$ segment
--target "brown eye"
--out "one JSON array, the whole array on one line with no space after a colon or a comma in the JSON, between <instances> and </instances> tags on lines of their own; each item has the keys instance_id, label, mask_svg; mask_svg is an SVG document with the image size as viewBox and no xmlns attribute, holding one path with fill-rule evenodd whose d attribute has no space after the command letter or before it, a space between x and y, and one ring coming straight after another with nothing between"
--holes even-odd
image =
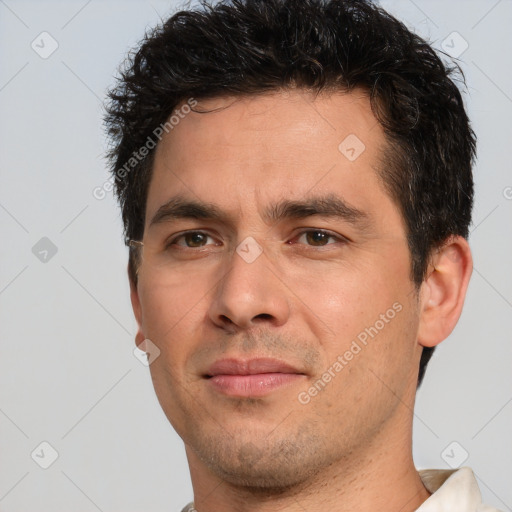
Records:
<instances>
[{"instance_id":1,"label":"brown eye","mask_svg":"<svg viewBox=\"0 0 512 512\"><path fill-rule=\"evenodd\" d=\"M332 245L333 242L329 242L332 240L335 242L344 242L343 238L330 233L323 230L307 230L300 234L297 240L301 243L315 247L322 247L328 245Z\"/></svg>"},{"instance_id":2,"label":"brown eye","mask_svg":"<svg viewBox=\"0 0 512 512\"><path fill-rule=\"evenodd\" d=\"M205 234L201 233L190 233L185 235L184 234L183 238L185 242L188 247L199 247L204 245L205 244L208 237Z\"/></svg>"},{"instance_id":3,"label":"brown eye","mask_svg":"<svg viewBox=\"0 0 512 512\"><path fill-rule=\"evenodd\" d=\"M331 236L323 232L319 231L310 231L306 233L306 239L309 244L317 246L322 246L327 244L329 239Z\"/></svg>"},{"instance_id":4,"label":"brown eye","mask_svg":"<svg viewBox=\"0 0 512 512\"><path fill-rule=\"evenodd\" d=\"M208 243L208 239L214 240L211 236L205 233L198 231L190 231L177 236L170 241L167 245L167 247L172 247L170 246L175 245L186 248L198 248L205 247Z\"/></svg>"}]
</instances>

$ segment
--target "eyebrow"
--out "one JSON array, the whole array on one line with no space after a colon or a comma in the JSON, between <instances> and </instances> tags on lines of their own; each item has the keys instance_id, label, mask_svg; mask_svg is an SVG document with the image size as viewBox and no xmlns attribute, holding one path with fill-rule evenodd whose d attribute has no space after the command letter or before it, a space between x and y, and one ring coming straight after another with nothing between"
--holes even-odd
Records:
<instances>
[{"instance_id":1,"label":"eyebrow","mask_svg":"<svg viewBox=\"0 0 512 512\"><path fill-rule=\"evenodd\" d=\"M307 198L303 200L284 200L270 205L264 212L264 219L269 225L287 219L302 219L313 216L319 216L342 220L362 230L368 229L370 222L370 216L365 212L348 204L345 200L333 194L323 196L316 196ZM202 219L234 225L234 220L230 215L215 205L209 203L188 199L182 196L175 196L162 205L151 219L149 226L177 219Z\"/></svg>"}]
</instances>

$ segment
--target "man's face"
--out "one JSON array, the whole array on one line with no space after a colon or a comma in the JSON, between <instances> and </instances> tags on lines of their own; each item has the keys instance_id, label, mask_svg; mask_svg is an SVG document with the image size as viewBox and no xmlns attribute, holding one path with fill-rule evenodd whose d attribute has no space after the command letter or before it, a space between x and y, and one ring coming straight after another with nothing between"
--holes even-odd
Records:
<instances>
[{"instance_id":1,"label":"man's face","mask_svg":"<svg viewBox=\"0 0 512 512\"><path fill-rule=\"evenodd\" d=\"M370 448L379 435L398 426L409 429L411 412L408 406L414 394L421 348L416 341L419 316L417 297L410 276L411 263L403 219L378 176L381 152L386 143L383 131L372 114L368 98L362 92L313 96L304 92L292 91L241 98L221 98L200 102L199 107L218 111L186 114L158 145L147 201L143 259L132 298L140 326L137 342L147 337L161 351L150 367L156 394L168 418L185 443L190 461L233 483L280 487L301 482L324 467ZM201 208L182 205L186 202L200 203Z\"/></svg>"}]
</instances>

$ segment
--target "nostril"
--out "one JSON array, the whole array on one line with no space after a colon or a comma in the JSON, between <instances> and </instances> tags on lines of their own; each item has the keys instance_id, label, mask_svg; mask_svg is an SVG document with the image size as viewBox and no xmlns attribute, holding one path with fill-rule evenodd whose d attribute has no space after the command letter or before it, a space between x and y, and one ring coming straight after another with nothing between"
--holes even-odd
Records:
<instances>
[{"instance_id":1,"label":"nostril","mask_svg":"<svg viewBox=\"0 0 512 512\"><path fill-rule=\"evenodd\" d=\"M268 314L260 314L256 316L255 319L270 320L273 318L272 315Z\"/></svg>"},{"instance_id":2,"label":"nostril","mask_svg":"<svg viewBox=\"0 0 512 512\"><path fill-rule=\"evenodd\" d=\"M233 321L228 317L224 315L220 315L220 318L222 322L229 324L233 324Z\"/></svg>"}]
</instances>

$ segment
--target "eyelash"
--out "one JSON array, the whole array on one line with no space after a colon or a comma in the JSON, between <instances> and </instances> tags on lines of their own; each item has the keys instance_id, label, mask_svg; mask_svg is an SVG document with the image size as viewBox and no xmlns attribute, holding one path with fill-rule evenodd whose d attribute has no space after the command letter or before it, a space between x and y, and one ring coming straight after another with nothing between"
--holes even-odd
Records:
<instances>
[{"instance_id":1,"label":"eyelash","mask_svg":"<svg viewBox=\"0 0 512 512\"><path fill-rule=\"evenodd\" d=\"M311 233L321 233L328 236L328 238L332 238L343 244L349 243L349 239L341 235L332 233L332 232L322 229L306 229L298 233L299 234L293 238L298 238L306 234ZM175 236L165 244L165 249L171 249L173 245L175 245L177 241L183 238L188 235L197 234L205 235L207 237L214 238L206 232L198 230L197 231L191 230L193 231L187 231ZM180 248L177 250L200 250L205 248L205 246L201 246L196 248L183 246L177 246ZM330 245L334 245L331 243L324 246L320 245L321 246L308 245L306 246L314 248L319 247L321 248Z\"/></svg>"}]
</instances>

